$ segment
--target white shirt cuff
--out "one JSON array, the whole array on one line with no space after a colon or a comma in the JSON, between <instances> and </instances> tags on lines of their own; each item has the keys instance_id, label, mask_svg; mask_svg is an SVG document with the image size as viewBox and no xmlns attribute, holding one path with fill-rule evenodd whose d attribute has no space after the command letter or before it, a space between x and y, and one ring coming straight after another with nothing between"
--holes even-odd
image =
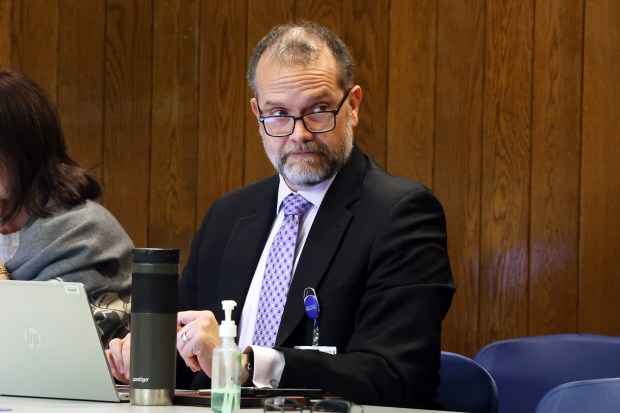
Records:
<instances>
[{"instance_id":1,"label":"white shirt cuff","mask_svg":"<svg viewBox=\"0 0 620 413\"><path fill-rule=\"evenodd\" d=\"M285 364L285 359L283 353L271 348L256 346L247 346L252 348L254 358L253 373L253 384L257 387L275 387L277 388L281 378ZM244 353L249 350L247 347Z\"/></svg>"}]
</instances>

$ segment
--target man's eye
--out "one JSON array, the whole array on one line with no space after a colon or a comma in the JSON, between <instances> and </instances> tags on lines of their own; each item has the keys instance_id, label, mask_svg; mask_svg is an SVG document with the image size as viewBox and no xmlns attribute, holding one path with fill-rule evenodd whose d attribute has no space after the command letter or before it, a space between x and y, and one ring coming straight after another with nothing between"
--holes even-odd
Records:
<instances>
[{"instance_id":1,"label":"man's eye","mask_svg":"<svg viewBox=\"0 0 620 413\"><path fill-rule=\"evenodd\" d=\"M288 116L288 112L284 110L275 110L269 114L271 115L269 116Z\"/></svg>"},{"instance_id":2,"label":"man's eye","mask_svg":"<svg viewBox=\"0 0 620 413\"><path fill-rule=\"evenodd\" d=\"M317 113L324 112L328 110L328 106L326 105L319 105L313 109L313 113Z\"/></svg>"}]
</instances>

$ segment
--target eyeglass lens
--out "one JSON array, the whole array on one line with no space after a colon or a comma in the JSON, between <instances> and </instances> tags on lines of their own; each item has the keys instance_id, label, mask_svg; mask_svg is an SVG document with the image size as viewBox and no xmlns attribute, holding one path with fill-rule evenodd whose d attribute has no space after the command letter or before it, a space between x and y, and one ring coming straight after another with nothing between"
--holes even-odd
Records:
<instances>
[{"instance_id":1,"label":"eyeglass lens","mask_svg":"<svg viewBox=\"0 0 620 413\"><path fill-rule=\"evenodd\" d=\"M320 412L343 413L347 413L352 412L352 407L355 407L361 409L361 407L345 400L335 399L326 399L315 402L312 406L311 409L312 412ZM362 410L356 410L361 412Z\"/></svg>"},{"instance_id":2,"label":"eyeglass lens","mask_svg":"<svg viewBox=\"0 0 620 413\"><path fill-rule=\"evenodd\" d=\"M301 411L301 407L300 403L296 400L291 398L281 397L275 397L275 398L264 399L263 406L264 412L272 412L295 411Z\"/></svg>"}]
</instances>

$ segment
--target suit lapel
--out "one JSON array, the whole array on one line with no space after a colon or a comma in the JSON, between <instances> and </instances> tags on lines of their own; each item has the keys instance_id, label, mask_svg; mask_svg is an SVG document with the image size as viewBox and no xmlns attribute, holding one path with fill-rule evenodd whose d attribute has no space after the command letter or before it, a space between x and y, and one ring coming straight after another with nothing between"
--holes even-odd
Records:
<instances>
[{"instance_id":1,"label":"suit lapel","mask_svg":"<svg viewBox=\"0 0 620 413\"><path fill-rule=\"evenodd\" d=\"M305 315L303 303L303 293L306 287L316 288L327 271L328 266L337 250L354 215L349 209L349 205L358 199L365 173L366 163L364 157L355 146L348 163L341 170L330 187L323 201L311 228L295 272L288 295L276 341L276 346L281 345L292 332Z\"/></svg>"},{"instance_id":2,"label":"suit lapel","mask_svg":"<svg viewBox=\"0 0 620 413\"><path fill-rule=\"evenodd\" d=\"M224 297L237 301L237 309L242 309L246 299L247 293L270 230L275 218L276 210L278 179L277 175L270 183L268 190L263 191L264 195L254 200L251 214L239 217L233 229L223 255L221 266L222 270L219 285L218 297ZM235 311L236 318L240 318L241 311Z\"/></svg>"}]
</instances>

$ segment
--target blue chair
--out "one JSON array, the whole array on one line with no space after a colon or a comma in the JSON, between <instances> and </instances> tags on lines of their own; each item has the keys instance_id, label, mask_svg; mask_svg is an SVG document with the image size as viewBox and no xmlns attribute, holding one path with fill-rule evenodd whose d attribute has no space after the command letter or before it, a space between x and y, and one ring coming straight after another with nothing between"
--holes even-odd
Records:
<instances>
[{"instance_id":1,"label":"blue chair","mask_svg":"<svg viewBox=\"0 0 620 413\"><path fill-rule=\"evenodd\" d=\"M613 413L620 412L620 378L608 378L604 379L600 379L577 381L566 383L556 387L551 390L544 395L537 408L535 413Z\"/></svg>"},{"instance_id":2,"label":"blue chair","mask_svg":"<svg viewBox=\"0 0 620 413\"><path fill-rule=\"evenodd\" d=\"M614 377L620 377L620 337L582 334L560 334L556 335L534 336L494 342L484 347L474 356L474 360L486 369L496 381L498 392L498 408L500 413L516 413L533 412L544 394L558 385L573 381Z\"/></svg>"},{"instance_id":3,"label":"blue chair","mask_svg":"<svg viewBox=\"0 0 620 413\"><path fill-rule=\"evenodd\" d=\"M444 403L444 409L452 411L460 411L474 413L497 413L497 388L493 379L486 370L473 360L458 354L441 351L440 384L437 390Z\"/></svg>"}]
</instances>

